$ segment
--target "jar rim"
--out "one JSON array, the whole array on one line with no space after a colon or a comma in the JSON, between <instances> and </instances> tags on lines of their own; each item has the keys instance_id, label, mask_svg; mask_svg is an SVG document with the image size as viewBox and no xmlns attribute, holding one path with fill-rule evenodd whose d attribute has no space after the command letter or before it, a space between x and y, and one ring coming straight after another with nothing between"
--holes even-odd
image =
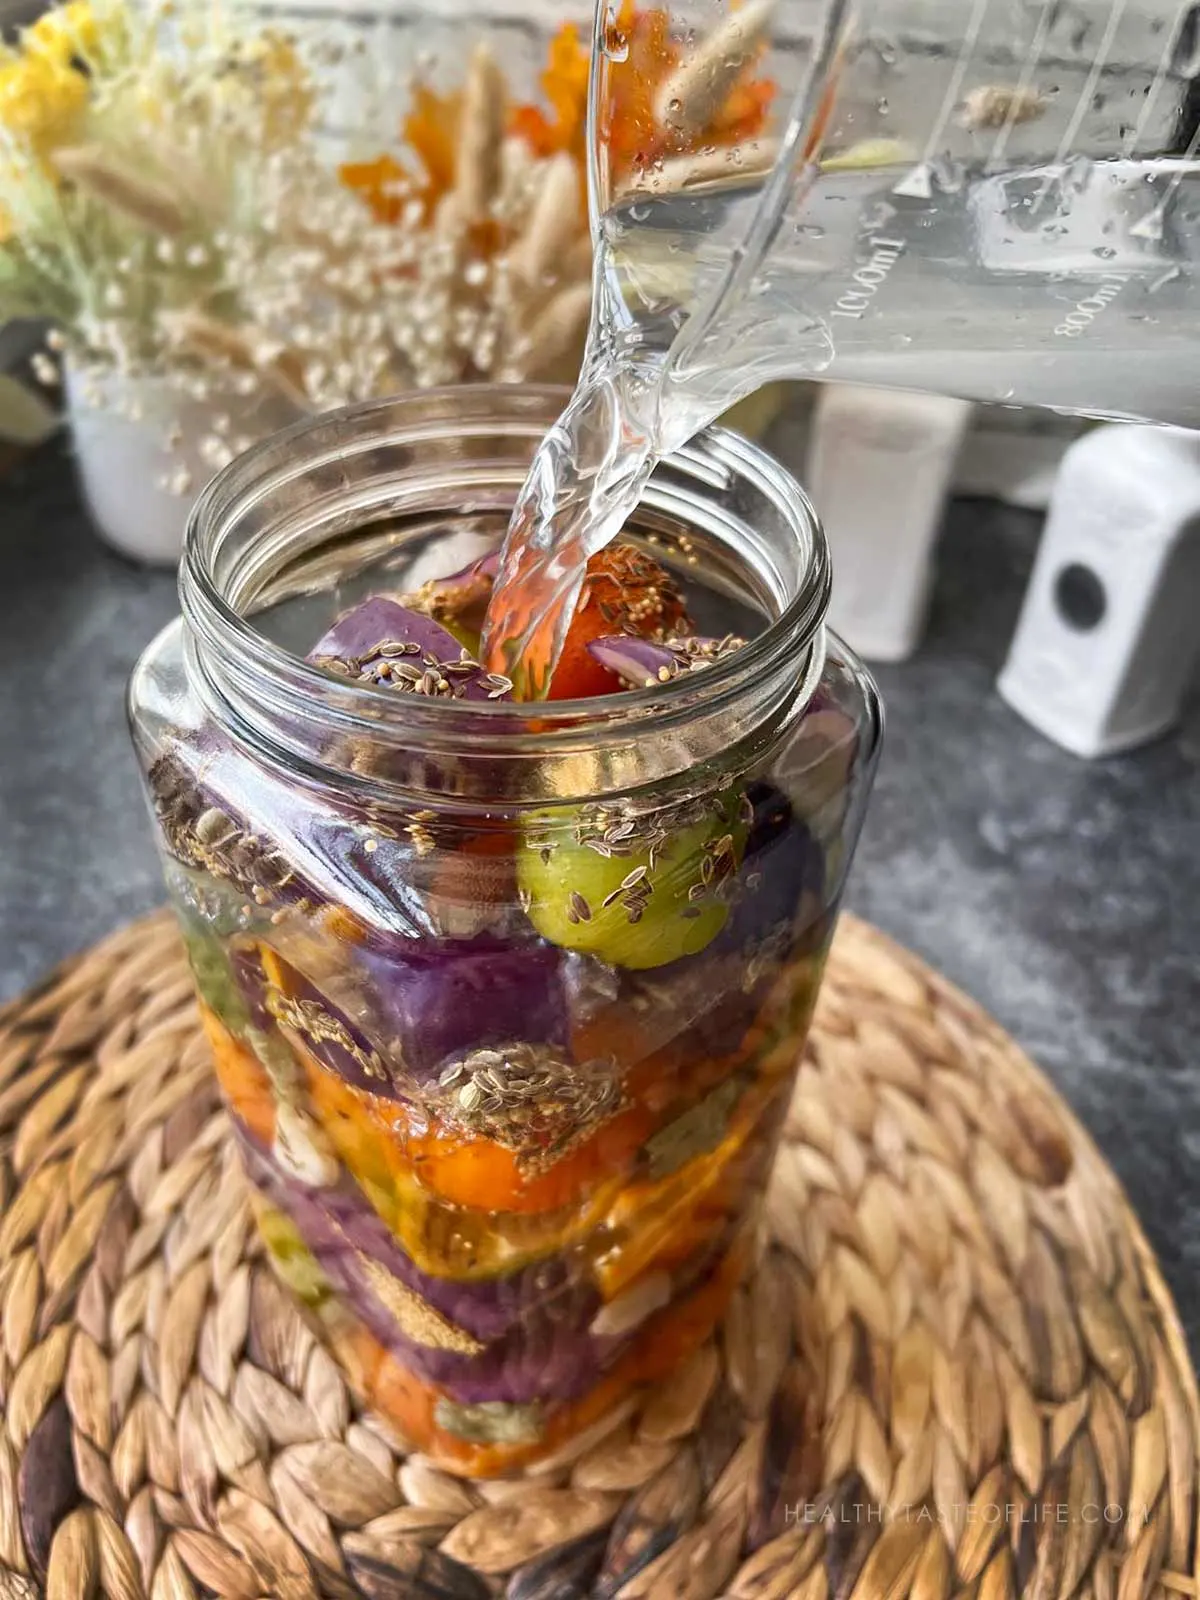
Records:
<instances>
[{"instance_id":1,"label":"jar rim","mask_svg":"<svg viewBox=\"0 0 1200 1600\"><path fill-rule=\"evenodd\" d=\"M269 639L238 606L237 586L261 575L261 562L241 560L219 575L226 546L242 520L288 483L335 464L349 493L354 456L386 446L473 435L545 432L570 396L565 386L474 384L413 391L392 399L369 401L301 421L261 442L221 471L200 494L188 522L178 585L198 687L219 721L271 751L281 731L281 718L318 719L326 734L446 750L469 746L501 757L533 738L540 754L567 753L579 740L664 732L703 710L732 705L752 687L787 668L792 678L812 676L803 669L820 637L831 584L828 551L818 518L806 494L786 468L760 447L724 427L710 426L658 468L641 504L654 504L657 480L664 467L678 467L699 483L742 481L767 498L804 555L801 580L761 632L723 660L660 685L606 697L529 703L429 700L399 695L331 675ZM267 726L256 699L267 687L274 713ZM302 753L284 740L284 755L292 762Z\"/></svg>"}]
</instances>

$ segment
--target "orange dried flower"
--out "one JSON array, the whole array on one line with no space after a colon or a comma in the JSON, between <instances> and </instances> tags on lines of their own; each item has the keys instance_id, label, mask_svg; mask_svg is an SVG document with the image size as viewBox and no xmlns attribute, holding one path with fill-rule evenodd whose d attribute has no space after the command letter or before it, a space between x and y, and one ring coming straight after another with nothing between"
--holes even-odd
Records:
<instances>
[{"instance_id":1,"label":"orange dried flower","mask_svg":"<svg viewBox=\"0 0 1200 1600\"><path fill-rule=\"evenodd\" d=\"M399 224L414 201L419 204L421 221L428 219L440 198L454 186L458 132L462 96L457 92L441 95L425 85L415 87L412 109L402 123L402 138L418 158L421 171L416 177L388 152L370 160L343 164L338 171L342 182L360 195L377 221L386 225Z\"/></svg>"},{"instance_id":2,"label":"orange dried flower","mask_svg":"<svg viewBox=\"0 0 1200 1600\"><path fill-rule=\"evenodd\" d=\"M614 21L609 24L605 137L615 179L693 145L697 138L680 135L660 122L655 109L660 88L680 62L682 50L672 36L670 12L660 8L638 11L631 0L624 0ZM510 130L524 138L535 154L545 157L566 149L578 160L582 173L585 166L589 55L575 23L566 23L552 41L541 86L550 110L534 105L518 106L511 116ZM776 87L769 80L754 78L747 71L699 138L702 144L724 147L752 138L762 130Z\"/></svg>"},{"instance_id":3,"label":"orange dried flower","mask_svg":"<svg viewBox=\"0 0 1200 1600\"><path fill-rule=\"evenodd\" d=\"M670 11L658 8L639 11L632 0L624 0L609 29L606 119L602 135L608 146L613 178L618 181L666 156L703 144L726 148L761 133L776 88L771 81L753 76L749 66L698 138L664 126L655 112L660 88L680 62L681 49L672 36ZM441 94L420 84L402 128L403 139L419 159L421 173L413 177L391 155L341 167L342 180L361 195L379 222L399 223L414 199L420 202L422 222L430 217L439 200L453 188L462 98L460 93ZM508 131L524 140L535 156L545 159L565 150L578 162L581 183L585 183L589 51L577 25L568 21L552 37L540 83L545 103L514 106L508 118Z\"/></svg>"},{"instance_id":4,"label":"orange dried flower","mask_svg":"<svg viewBox=\"0 0 1200 1600\"><path fill-rule=\"evenodd\" d=\"M589 55L575 23L565 23L550 42L547 66L539 81L552 113L532 104L515 107L510 119L510 131L525 139L534 154L544 158L566 150L580 160L584 160L589 69Z\"/></svg>"},{"instance_id":5,"label":"orange dried flower","mask_svg":"<svg viewBox=\"0 0 1200 1600\"><path fill-rule=\"evenodd\" d=\"M343 164L338 171L341 181L361 197L377 221L386 225L399 224L406 207L417 193L405 168L390 155L385 153L369 161Z\"/></svg>"},{"instance_id":6,"label":"orange dried flower","mask_svg":"<svg viewBox=\"0 0 1200 1600\"><path fill-rule=\"evenodd\" d=\"M427 206L431 207L454 186L456 155L462 96L457 92L441 95L422 84L414 89L413 106L402 125L403 139L420 157L426 178L423 193Z\"/></svg>"}]
</instances>

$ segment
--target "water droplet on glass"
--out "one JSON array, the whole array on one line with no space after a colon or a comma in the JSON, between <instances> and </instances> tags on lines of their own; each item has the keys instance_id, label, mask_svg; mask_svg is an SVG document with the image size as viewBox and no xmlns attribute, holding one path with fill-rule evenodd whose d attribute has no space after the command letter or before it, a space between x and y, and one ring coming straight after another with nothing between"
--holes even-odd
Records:
<instances>
[{"instance_id":1,"label":"water droplet on glass","mask_svg":"<svg viewBox=\"0 0 1200 1600\"><path fill-rule=\"evenodd\" d=\"M682 109L682 102L678 96L669 99L667 109L672 116L677 116Z\"/></svg>"},{"instance_id":2,"label":"water droplet on glass","mask_svg":"<svg viewBox=\"0 0 1200 1600\"><path fill-rule=\"evenodd\" d=\"M651 207L644 203L634 203L629 206L627 213L630 221L637 223L646 221L651 214Z\"/></svg>"},{"instance_id":3,"label":"water droplet on glass","mask_svg":"<svg viewBox=\"0 0 1200 1600\"><path fill-rule=\"evenodd\" d=\"M876 109L879 115L884 116L888 115L890 108L889 100L885 97L880 97L876 103Z\"/></svg>"},{"instance_id":4,"label":"water droplet on glass","mask_svg":"<svg viewBox=\"0 0 1200 1600\"><path fill-rule=\"evenodd\" d=\"M1110 260L1116 257L1117 253L1116 249L1110 246L1102 246L1094 249L1092 253L1098 258L1104 260Z\"/></svg>"},{"instance_id":5,"label":"water droplet on glass","mask_svg":"<svg viewBox=\"0 0 1200 1600\"><path fill-rule=\"evenodd\" d=\"M629 56L629 42L628 35L611 22L606 28L603 39L603 53L610 61L621 63L627 60Z\"/></svg>"},{"instance_id":6,"label":"water droplet on glass","mask_svg":"<svg viewBox=\"0 0 1200 1600\"><path fill-rule=\"evenodd\" d=\"M936 157L931 166L932 175L937 185L945 194L956 194L961 190L965 180L965 166L948 154Z\"/></svg>"}]
</instances>

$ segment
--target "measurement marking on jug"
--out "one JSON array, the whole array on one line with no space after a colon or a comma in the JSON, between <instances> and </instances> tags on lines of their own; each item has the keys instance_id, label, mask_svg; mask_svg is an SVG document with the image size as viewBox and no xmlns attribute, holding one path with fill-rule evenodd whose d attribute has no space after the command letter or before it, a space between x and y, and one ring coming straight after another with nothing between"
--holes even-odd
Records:
<instances>
[{"instance_id":1,"label":"measurement marking on jug","mask_svg":"<svg viewBox=\"0 0 1200 1600\"><path fill-rule=\"evenodd\" d=\"M1070 158L1081 126L1091 106L1115 40L1118 27L1126 9L1127 0L1114 0L1107 19L1104 33L1090 66L1089 72L1059 145L1054 164L1061 164Z\"/></svg>"},{"instance_id":2,"label":"measurement marking on jug","mask_svg":"<svg viewBox=\"0 0 1200 1600\"><path fill-rule=\"evenodd\" d=\"M1077 338L1091 327L1092 323L1117 299L1128 280L1126 274L1105 274L1101 281L1100 287L1077 303L1075 307L1053 330L1056 337Z\"/></svg>"},{"instance_id":3,"label":"measurement marking on jug","mask_svg":"<svg viewBox=\"0 0 1200 1600\"><path fill-rule=\"evenodd\" d=\"M1196 128L1182 157L1169 163L1173 175L1162 198L1148 214L1132 225L1129 230L1131 237L1154 242L1162 241L1166 221L1171 205L1185 178L1193 172L1197 154L1200 150L1200 127Z\"/></svg>"},{"instance_id":4,"label":"measurement marking on jug","mask_svg":"<svg viewBox=\"0 0 1200 1600\"><path fill-rule=\"evenodd\" d=\"M1188 24L1190 8L1181 5L1177 26L1168 32L1161 57L1148 90L1140 113L1121 149L1121 159L1129 159L1137 149L1144 133L1150 122L1163 86L1172 80L1173 76L1171 69L1177 46Z\"/></svg>"},{"instance_id":5,"label":"measurement marking on jug","mask_svg":"<svg viewBox=\"0 0 1200 1600\"><path fill-rule=\"evenodd\" d=\"M1052 175L1043 178L1037 193L1029 207L1029 216L1034 219L1040 215L1045 204L1053 192L1060 192L1063 180L1060 170L1069 161L1077 136L1093 100L1128 0L1114 0L1106 24L1105 31L1091 66L1088 77L1079 95L1053 161Z\"/></svg>"},{"instance_id":6,"label":"measurement marking on jug","mask_svg":"<svg viewBox=\"0 0 1200 1600\"><path fill-rule=\"evenodd\" d=\"M921 160L895 188L892 193L929 201L932 197L932 163L959 101L963 83L979 37L990 0L976 0L953 71L936 120L928 138Z\"/></svg>"},{"instance_id":7,"label":"measurement marking on jug","mask_svg":"<svg viewBox=\"0 0 1200 1600\"><path fill-rule=\"evenodd\" d=\"M997 136L986 164L986 171L996 171L1002 168L1006 149L1011 135L1019 120L1019 109L1034 88L1042 54L1045 48L1053 21L1058 11L1058 0L1046 0L1035 31L1032 43L1015 88L1004 124Z\"/></svg>"},{"instance_id":8,"label":"measurement marking on jug","mask_svg":"<svg viewBox=\"0 0 1200 1600\"><path fill-rule=\"evenodd\" d=\"M869 260L852 274L852 282L859 287L845 290L837 300L831 316L854 320L860 320L906 247L903 240L873 237L866 242L872 251Z\"/></svg>"}]
</instances>

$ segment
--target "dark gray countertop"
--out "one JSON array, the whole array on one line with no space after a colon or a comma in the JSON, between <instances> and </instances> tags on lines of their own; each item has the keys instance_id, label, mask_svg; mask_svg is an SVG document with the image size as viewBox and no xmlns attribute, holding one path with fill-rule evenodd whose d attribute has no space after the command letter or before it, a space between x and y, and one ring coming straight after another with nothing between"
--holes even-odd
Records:
<instances>
[{"instance_id":1,"label":"dark gray countertop","mask_svg":"<svg viewBox=\"0 0 1200 1600\"><path fill-rule=\"evenodd\" d=\"M961 503L949 515L929 635L913 662L878 673L890 711L888 746L853 882L850 904L934 963L993 1012L1051 1075L1113 1162L1164 1264L1196 1351L1200 1351L1200 1134L1200 1065L1194 1045L1200 1017L1200 705L1176 735L1134 755L1088 766L1061 752L1021 723L993 691L1035 547L1038 518L985 503ZM84 522L65 452L51 445L0 482L0 997L18 992L54 962L159 901L161 889L124 724L124 681L140 649L176 609L173 577L139 571L101 548Z\"/></svg>"}]
</instances>

